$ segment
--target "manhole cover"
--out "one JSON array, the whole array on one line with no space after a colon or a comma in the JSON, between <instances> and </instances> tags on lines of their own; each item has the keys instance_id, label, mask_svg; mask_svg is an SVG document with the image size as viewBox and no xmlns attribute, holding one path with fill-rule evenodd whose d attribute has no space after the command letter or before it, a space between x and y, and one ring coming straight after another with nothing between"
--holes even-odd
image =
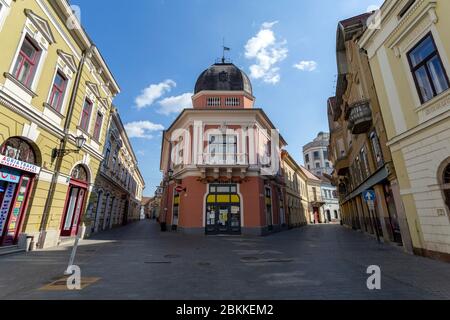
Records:
<instances>
[{"instance_id":1,"label":"manhole cover","mask_svg":"<svg viewBox=\"0 0 450 320\"><path fill-rule=\"evenodd\" d=\"M242 257L241 260L248 261L255 261L260 259L256 257L255 257Z\"/></svg>"},{"instance_id":2,"label":"manhole cover","mask_svg":"<svg viewBox=\"0 0 450 320\"><path fill-rule=\"evenodd\" d=\"M169 264L172 262L168 261L146 261L143 263L148 264Z\"/></svg>"},{"instance_id":3,"label":"manhole cover","mask_svg":"<svg viewBox=\"0 0 450 320\"><path fill-rule=\"evenodd\" d=\"M165 255L164 257L170 259L178 258L181 256L174 254L167 254L169 255Z\"/></svg>"},{"instance_id":4,"label":"manhole cover","mask_svg":"<svg viewBox=\"0 0 450 320\"><path fill-rule=\"evenodd\" d=\"M201 266L209 266L212 264L208 262L199 262L198 265Z\"/></svg>"}]
</instances>

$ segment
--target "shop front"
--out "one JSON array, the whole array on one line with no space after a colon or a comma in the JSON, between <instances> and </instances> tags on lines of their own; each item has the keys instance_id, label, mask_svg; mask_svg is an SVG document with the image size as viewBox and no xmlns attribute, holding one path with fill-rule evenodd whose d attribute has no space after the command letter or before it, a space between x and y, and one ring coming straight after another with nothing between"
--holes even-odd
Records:
<instances>
[{"instance_id":1,"label":"shop front","mask_svg":"<svg viewBox=\"0 0 450 320\"><path fill-rule=\"evenodd\" d=\"M233 184L211 184L209 187L209 193L207 197L206 210L206 234L241 234L241 215L240 198L237 192L237 185Z\"/></svg>"},{"instance_id":2,"label":"shop front","mask_svg":"<svg viewBox=\"0 0 450 320\"><path fill-rule=\"evenodd\" d=\"M17 244L19 234L21 231L24 219L27 209L31 192L33 188L35 177L40 171L40 167L36 165L36 156L34 150L28 142L20 138L13 137L7 140L0 148L0 246L5 246Z\"/></svg>"}]
</instances>

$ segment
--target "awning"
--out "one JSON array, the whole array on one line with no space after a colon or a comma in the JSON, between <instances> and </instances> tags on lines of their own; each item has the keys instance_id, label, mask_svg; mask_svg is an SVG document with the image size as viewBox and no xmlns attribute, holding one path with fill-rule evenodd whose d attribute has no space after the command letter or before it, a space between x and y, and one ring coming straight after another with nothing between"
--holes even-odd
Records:
<instances>
[{"instance_id":1,"label":"awning","mask_svg":"<svg viewBox=\"0 0 450 320\"><path fill-rule=\"evenodd\" d=\"M383 166L380 170L373 175L348 196L344 198L344 203L357 196L362 194L365 190L371 189L376 185L385 180L388 178L389 174L386 168L386 166Z\"/></svg>"}]
</instances>

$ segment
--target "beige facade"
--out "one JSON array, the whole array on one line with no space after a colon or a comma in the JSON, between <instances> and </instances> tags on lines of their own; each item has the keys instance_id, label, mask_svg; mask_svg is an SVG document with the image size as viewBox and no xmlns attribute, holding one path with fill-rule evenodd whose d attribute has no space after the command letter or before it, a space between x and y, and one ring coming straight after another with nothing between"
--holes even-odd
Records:
<instances>
[{"instance_id":1,"label":"beige facade","mask_svg":"<svg viewBox=\"0 0 450 320\"><path fill-rule=\"evenodd\" d=\"M310 220L309 206L308 197L307 178L302 169L290 155L287 151L282 151L282 159L281 166L283 171L285 183L286 205L286 209L287 223L289 228L299 227L308 224Z\"/></svg>"},{"instance_id":2,"label":"beige facade","mask_svg":"<svg viewBox=\"0 0 450 320\"><path fill-rule=\"evenodd\" d=\"M330 98L328 102L328 115L331 134L330 141L330 157L335 165L334 177L335 184L339 186L340 201L344 225L378 236L386 242L392 242L404 245L406 251L412 252L410 237L406 218L398 188L398 181L389 149L386 145L387 136L367 56L359 47L358 41L363 33L367 28L367 21L371 14L365 14L341 21L338 25L337 36L337 59L339 75L336 92L336 97ZM375 195L373 208L365 199L363 195L366 191L372 191Z\"/></svg>"},{"instance_id":3,"label":"beige facade","mask_svg":"<svg viewBox=\"0 0 450 320\"><path fill-rule=\"evenodd\" d=\"M449 87L450 21L447 16L450 11L450 0L435 0L397 1L387 0L380 9L381 23L379 28L368 29L359 41L359 46L367 51L379 100L387 135L387 144L391 150L414 249L415 253L446 259L450 258L450 196L449 192L450 174L449 166L450 152L450 92Z\"/></svg>"},{"instance_id":4,"label":"beige facade","mask_svg":"<svg viewBox=\"0 0 450 320\"><path fill-rule=\"evenodd\" d=\"M140 220L142 196L143 190L145 186L143 178L139 170L137 160L117 110L113 108L107 137L103 161L100 169L100 173L95 182L96 203L93 209L93 214L94 218L90 228L91 232L96 232L127 224L127 223Z\"/></svg>"}]
</instances>

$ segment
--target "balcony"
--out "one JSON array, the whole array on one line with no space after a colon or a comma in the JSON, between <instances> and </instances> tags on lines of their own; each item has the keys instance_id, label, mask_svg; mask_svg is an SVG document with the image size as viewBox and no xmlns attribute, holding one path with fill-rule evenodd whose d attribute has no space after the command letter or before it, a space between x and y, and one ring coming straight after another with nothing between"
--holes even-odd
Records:
<instances>
[{"instance_id":1,"label":"balcony","mask_svg":"<svg viewBox=\"0 0 450 320\"><path fill-rule=\"evenodd\" d=\"M341 155L335 162L335 169L338 176L343 176L347 174L349 170L350 164L349 165L349 160L347 155Z\"/></svg>"},{"instance_id":2,"label":"balcony","mask_svg":"<svg viewBox=\"0 0 450 320\"><path fill-rule=\"evenodd\" d=\"M202 154L202 164L206 166L244 166L248 165L248 158L246 153L239 154L228 153L224 154L214 153L215 154Z\"/></svg>"},{"instance_id":3,"label":"balcony","mask_svg":"<svg viewBox=\"0 0 450 320\"><path fill-rule=\"evenodd\" d=\"M372 125L372 114L370 104L368 100L364 100L355 103L351 105L349 109L348 128L354 135L361 134L368 132Z\"/></svg>"}]
</instances>

